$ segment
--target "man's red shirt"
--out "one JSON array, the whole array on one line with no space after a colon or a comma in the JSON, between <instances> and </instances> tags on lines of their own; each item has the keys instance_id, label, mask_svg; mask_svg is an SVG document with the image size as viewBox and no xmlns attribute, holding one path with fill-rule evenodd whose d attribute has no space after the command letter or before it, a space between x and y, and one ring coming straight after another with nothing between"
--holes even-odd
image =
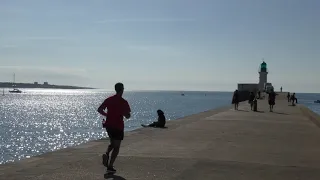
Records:
<instances>
[{"instance_id":1,"label":"man's red shirt","mask_svg":"<svg viewBox=\"0 0 320 180\"><path fill-rule=\"evenodd\" d=\"M105 124L107 128L112 128L122 130L124 130L124 125L123 116L126 114L130 113L131 111L130 107L127 101L120 96L118 95L114 95L110 97L109 97L102 103L101 107L104 109L108 108L107 109L107 113L106 122Z\"/></svg>"}]
</instances>

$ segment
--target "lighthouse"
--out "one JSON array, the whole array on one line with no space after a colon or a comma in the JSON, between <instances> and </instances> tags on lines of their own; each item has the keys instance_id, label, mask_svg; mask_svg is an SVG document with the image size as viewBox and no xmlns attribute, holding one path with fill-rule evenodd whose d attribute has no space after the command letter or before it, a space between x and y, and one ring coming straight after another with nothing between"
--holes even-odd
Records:
<instances>
[{"instance_id":1,"label":"lighthouse","mask_svg":"<svg viewBox=\"0 0 320 180\"><path fill-rule=\"evenodd\" d=\"M258 72L259 74L259 83L238 83L238 91L256 92L258 91L263 92L267 92L268 94L271 90L275 89L274 88L270 82L268 83L267 77L268 73L267 64L263 61L260 65Z\"/></svg>"},{"instance_id":2,"label":"lighthouse","mask_svg":"<svg viewBox=\"0 0 320 180\"><path fill-rule=\"evenodd\" d=\"M260 66L259 73L259 82L258 87L260 91L263 91L265 89L265 85L267 85L267 77L268 73L267 64L263 61Z\"/></svg>"}]
</instances>

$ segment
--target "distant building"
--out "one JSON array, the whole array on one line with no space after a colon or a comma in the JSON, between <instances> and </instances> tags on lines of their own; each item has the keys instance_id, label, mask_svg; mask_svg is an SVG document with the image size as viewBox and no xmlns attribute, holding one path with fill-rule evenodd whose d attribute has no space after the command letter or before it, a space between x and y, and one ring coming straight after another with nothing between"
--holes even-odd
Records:
<instances>
[{"instance_id":1,"label":"distant building","mask_svg":"<svg viewBox=\"0 0 320 180\"><path fill-rule=\"evenodd\" d=\"M49 83L48 82L44 82L44 85L49 85Z\"/></svg>"},{"instance_id":2,"label":"distant building","mask_svg":"<svg viewBox=\"0 0 320 180\"><path fill-rule=\"evenodd\" d=\"M38 82L34 82L34 85L38 85Z\"/></svg>"},{"instance_id":3,"label":"distant building","mask_svg":"<svg viewBox=\"0 0 320 180\"><path fill-rule=\"evenodd\" d=\"M273 89L273 88L272 84L267 82L267 77L268 73L267 64L263 61L260 66L258 73L259 73L259 82L258 84L252 83L238 84L238 90L241 91L267 91L267 92L271 90L269 89Z\"/></svg>"}]
</instances>

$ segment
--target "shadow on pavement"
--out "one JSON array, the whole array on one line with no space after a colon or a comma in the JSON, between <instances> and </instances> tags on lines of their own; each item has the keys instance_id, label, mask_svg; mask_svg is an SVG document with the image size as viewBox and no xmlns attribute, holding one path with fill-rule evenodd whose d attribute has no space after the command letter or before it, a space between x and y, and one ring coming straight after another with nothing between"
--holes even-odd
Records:
<instances>
[{"instance_id":1,"label":"shadow on pavement","mask_svg":"<svg viewBox=\"0 0 320 180\"><path fill-rule=\"evenodd\" d=\"M237 111L248 112L250 111L238 109Z\"/></svg>"},{"instance_id":2,"label":"shadow on pavement","mask_svg":"<svg viewBox=\"0 0 320 180\"><path fill-rule=\"evenodd\" d=\"M115 175L111 173L105 173L104 176L105 179L116 180L126 180L126 179L120 176Z\"/></svg>"},{"instance_id":3,"label":"shadow on pavement","mask_svg":"<svg viewBox=\"0 0 320 180\"><path fill-rule=\"evenodd\" d=\"M288 115L290 114L279 112L272 112L272 113L284 115Z\"/></svg>"}]
</instances>

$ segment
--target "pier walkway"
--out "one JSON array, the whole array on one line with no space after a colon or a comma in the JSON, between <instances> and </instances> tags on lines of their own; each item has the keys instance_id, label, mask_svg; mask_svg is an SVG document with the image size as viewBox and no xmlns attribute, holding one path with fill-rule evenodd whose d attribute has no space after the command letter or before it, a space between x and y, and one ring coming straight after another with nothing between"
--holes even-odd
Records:
<instances>
[{"instance_id":1,"label":"pier walkway","mask_svg":"<svg viewBox=\"0 0 320 180\"><path fill-rule=\"evenodd\" d=\"M302 106L289 106L285 100L278 100L273 112L268 112L267 100L260 100L258 105L259 112L251 112L247 102L240 104L238 112L229 107L209 111L168 122L168 129L144 128L127 133L115 165L118 172L113 177L105 174L106 170L101 163L101 153L105 152L108 143L106 139L94 141L78 146L45 154L15 163L10 163L0 166L0 180L11 180L91 180L111 179L120 180L212 180L320 180L320 132L318 116Z\"/></svg>"}]
</instances>

